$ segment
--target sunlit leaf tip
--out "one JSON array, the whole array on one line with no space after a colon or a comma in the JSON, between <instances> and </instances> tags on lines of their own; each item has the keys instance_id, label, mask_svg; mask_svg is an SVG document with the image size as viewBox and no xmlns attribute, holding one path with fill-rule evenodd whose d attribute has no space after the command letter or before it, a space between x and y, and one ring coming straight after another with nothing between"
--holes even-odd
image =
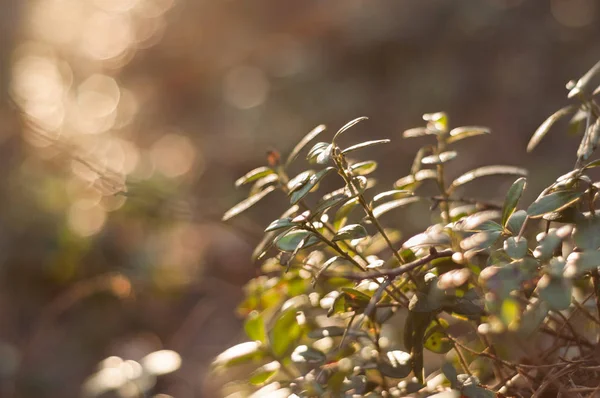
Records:
<instances>
[{"instance_id":1,"label":"sunlit leaf tip","mask_svg":"<svg viewBox=\"0 0 600 398\"><path fill-rule=\"evenodd\" d=\"M575 111L578 108L574 105L570 105L560 109L546 119L537 129L531 138L527 146L527 152L531 152L535 148L550 129L556 122L565 116Z\"/></svg>"},{"instance_id":2,"label":"sunlit leaf tip","mask_svg":"<svg viewBox=\"0 0 600 398\"><path fill-rule=\"evenodd\" d=\"M286 161L285 165L286 167L294 161L300 152L307 144L321 133L326 130L326 126L322 124L312 130L305 136L302 139L293 149L289 155Z\"/></svg>"},{"instance_id":3,"label":"sunlit leaf tip","mask_svg":"<svg viewBox=\"0 0 600 398\"><path fill-rule=\"evenodd\" d=\"M333 138L334 143L337 138L337 137L355 125L364 120L366 120L369 118L364 116L352 120L340 128L336 133Z\"/></svg>"},{"instance_id":4,"label":"sunlit leaf tip","mask_svg":"<svg viewBox=\"0 0 600 398\"><path fill-rule=\"evenodd\" d=\"M254 195L249 197L236 205L227 211L222 217L222 221L228 220L244 211L255 204L263 198L268 194L274 191L277 188L274 186L270 186L259 192Z\"/></svg>"}]
</instances>

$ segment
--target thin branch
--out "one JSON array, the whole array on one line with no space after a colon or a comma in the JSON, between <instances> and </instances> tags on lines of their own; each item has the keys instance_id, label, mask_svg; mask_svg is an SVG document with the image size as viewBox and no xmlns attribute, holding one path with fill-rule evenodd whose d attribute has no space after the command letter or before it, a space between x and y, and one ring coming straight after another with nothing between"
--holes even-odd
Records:
<instances>
[{"instance_id":1,"label":"thin branch","mask_svg":"<svg viewBox=\"0 0 600 398\"><path fill-rule=\"evenodd\" d=\"M454 252L450 248L439 252L432 248L427 256L421 258L409 263L403 265L397 268L372 272L354 273L325 273L329 277L339 277L352 280L357 280L374 279L382 277L386 277L394 279L403 274L411 271L418 267L424 265L437 258L451 257Z\"/></svg>"}]
</instances>

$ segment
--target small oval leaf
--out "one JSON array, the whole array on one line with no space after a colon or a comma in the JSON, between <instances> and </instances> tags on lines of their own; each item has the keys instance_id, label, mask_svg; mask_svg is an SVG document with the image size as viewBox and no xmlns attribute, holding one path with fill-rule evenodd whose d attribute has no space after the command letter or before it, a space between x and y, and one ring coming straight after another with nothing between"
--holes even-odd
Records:
<instances>
[{"instance_id":1,"label":"small oval leaf","mask_svg":"<svg viewBox=\"0 0 600 398\"><path fill-rule=\"evenodd\" d=\"M430 179L437 179L437 174L436 170L432 169L423 169L425 170L420 170L413 175L409 175L405 177L401 178L394 183L394 187L398 189L407 189L411 187L413 191L422 181Z\"/></svg>"},{"instance_id":2,"label":"small oval leaf","mask_svg":"<svg viewBox=\"0 0 600 398\"><path fill-rule=\"evenodd\" d=\"M472 181L477 178L496 175L508 175L527 176L527 170L514 166L494 165L492 166L484 166L470 171L460 176L454 180L449 188L451 190L457 187L465 184Z\"/></svg>"},{"instance_id":3,"label":"small oval leaf","mask_svg":"<svg viewBox=\"0 0 600 398\"><path fill-rule=\"evenodd\" d=\"M270 174L274 174L274 172L271 168L267 167L259 167L250 171L235 181L235 186L238 187L244 184L257 180Z\"/></svg>"},{"instance_id":4,"label":"small oval leaf","mask_svg":"<svg viewBox=\"0 0 600 398\"><path fill-rule=\"evenodd\" d=\"M368 234L366 230L363 225L357 224L352 224L344 227L339 230L335 235L332 240L333 241L345 240L365 238Z\"/></svg>"},{"instance_id":5,"label":"small oval leaf","mask_svg":"<svg viewBox=\"0 0 600 398\"><path fill-rule=\"evenodd\" d=\"M517 237L508 237L504 242L504 246L503 246L505 253L513 259L520 259L526 256L528 250L527 241L525 238L521 237L517 239Z\"/></svg>"},{"instance_id":6,"label":"small oval leaf","mask_svg":"<svg viewBox=\"0 0 600 398\"><path fill-rule=\"evenodd\" d=\"M526 185L526 180L523 176L514 182L507 193L504 204L502 212L502 218L501 223L505 228L509 218L515 210L522 194L525 189Z\"/></svg>"},{"instance_id":7,"label":"small oval leaf","mask_svg":"<svg viewBox=\"0 0 600 398\"><path fill-rule=\"evenodd\" d=\"M373 209L373 215L377 218L388 211L414 203L420 200L420 197L412 196L414 197L408 197L399 199L389 202L383 204L378 206Z\"/></svg>"},{"instance_id":8,"label":"small oval leaf","mask_svg":"<svg viewBox=\"0 0 600 398\"><path fill-rule=\"evenodd\" d=\"M373 161L362 161L364 162L359 162L351 165L350 167L350 171L355 175L367 175L371 173L376 170L377 166L377 162Z\"/></svg>"},{"instance_id":9,"label":"small oval leaf","mask_svg":"<svg viewBox=\"0 0 600 398\"><path fill-rule=\"evenodd\" d=\"M506 227L513 235L517 235L519 233L522 226L524 222L527 217L527 212L524 210L518 210L512 214L509 218L507 222Z\"/></svg>"},{"instance_id":10,"label":"small oval leaf","mask_svg":"<svg viewBox=\"0 0 600 398\"><path fill-rule=\"evenodd\" d=\"M452 129L449 134L451 136L446 140L447 144L449 144L468 138L481 135L485 135L490 134L490 130L486 127L474 126L465 126Z\"/></svg>"},{"instance_id":11,"label":"small oval leaf","mask_svg":"<svg viewBox=\"0 0 600 398\"><path fill-rule=\"evenodd\" d=\"M241 343L229 348L217 356L213 362L213 366L228 366L246 362L255 359L263 358L266 354L261 349L262 343L259 341L251 341L242 343Z\"/></svg>"},{"instance_id":12,"label":"small oval leaf","mask_svg":"<svg viewBox=\"0 0 600 398\"><path fill-rule=\"evenodd\" d=\"M285 166L289 166L296 158L301 150L312 140L318 135L326 129L326 125L319 125L311 131L304 137L302 139L293 149L289 155L286 161Z\"/></svg>"},{"instance_id":13,"label":"small oval leaf","mask_svg":"<svg viewBox=\"0 0 600 398\"><path fill-rule=\"evenodd\" d=\"M363 142L349 147L343 150L341 154L346 154L354 151L372 146L381 144L385 144L391 142L391 140L387 139L383 139L379 140L375 140Z\"/></svg>"},{"instance_id":14,"label":"small oval leaf","mask_svg":"<svg viewBox=\"0 0 600 398\"><path fill-rule=\"evenodd\" d=\"M430 351L436 353L441 354L445 354L453 348L453 343L447 336L444 331L448 326L448 322L443 319L438 319L441 325L434 321L428 328L425 333L424 341L423 346Z\"/></svg>"},{"instance_id":15,"label":"small oval leaf","mask_svg":"<svg viewBox=\"0 0 600 398\"><path fill-rule=\"evenodd\" d=\"M300 187L291 193L290 198L290 204L296 204L308 194L328 173L335 169L332 167L328 167L328 168L321 170L313 175Z\"/></svg>"},{"instance_id":16,"label":"small oval leaf","mask_svg":"<svg viewBox=\"0 0 600 398\"><path fill-rule=\"evenodd\" d=\"M228 220L246 210L262 199L267 195L275 190L277 188L274 186L269 186L262 191L254 195L249 197L236 205L226 212L222 217L222 221Z\"/></svg>"},{"instance_id":17,"label":"small oval leaf","mask_svg":"<svg viewBox=\"0 0 600 398\"><path fill-rule=\"evenodd\" d=\"M277 357L282 357L291 350L293 344L300 336L302 332L302 327L298 324L296 316L297 311L293 307L280 313L270 332L269 340L273 354Z\"/></svg>"},{"instance_id":18,"label":"small oval leaf","mask_svg":"<svg viewBox=\"0 0 600 398\"><path fill-rule=\"evenodd\" d=\"M340 135L358 123L364 120L368 120L368 117L360 117L355 119L354 119L347 123L337 131L333 138L332 142L335 142L338 136Z\"/></svg>"},{"instance_id":19,"label":"small oval leaf","mask_svg":"<svg viewBox=\"0 0 600 398\"><path fill-rule=\"evenodd\" d=\"M293 222L291 217L286 217L288 218L278 219L273 221L265 230L265 232L267 232L274 231L279 229L292 227L298 225L298 223L294 222Z\"/></svg>"},{"instance_id":20,"label":"small oval leaf","mask_svg":"<svg viewBox=\"0 0 600 398\"><path fill-rule=\"evenodd\" d=\"M277 240L276 245L281 251L294 252L298 247L303 242L301 249L315 244L319 242L319 238L310 232L302 230L294 230L287 233L279 239Z\"/></svg>"},{"instance_id":21,"label":"small oval leaf","mask_svg":"<svg viewBox=\"0 0 600 398\"><path fill-rule=\"evenodd\" d=\"M259 341L263 343L266 343L267 338L264 320L262 315L256 311L252 311L248 316L244 324L244 328L247 336L252 340Z\"/></svg>"},{"instance_id":22,"label":"small oval leaf","mask_svg":"<svg viewBox=\"0 0 600 398\"><path fill-rule=\"evenodd\" d=\"M549 117L540 125L531 138L527 146L527 152L531 152L539 143L553 125L559 120L569 114L575 112L578 106L572 105L564 107L557 111Z\"/></svg>"},{"instance_id":23,"label":"small oval leaf","mask_svg":"<svg viewBox=\"0 0 600 398\"><path fill-rule=\"evenodd\" d=\"M380 193L374 196L373 201L373 202L377 202L382 200L385 199L398 199L413 195L412 191L407 190L393 189L395 190L391 190Z\"/></svg>"},{"instance_id":24,"label":"small oval leaf","mask_svg":"<svg viewBox=\"0 0 600 398\"><path fill-rule=\"evenodd\" d=\"M578 201L583 194L582 192L568 191L558 191L539 198L528 207L527 214L530 217L538 217L548 213L558 211L567 207Z\"/></svg>"}]
</instances>

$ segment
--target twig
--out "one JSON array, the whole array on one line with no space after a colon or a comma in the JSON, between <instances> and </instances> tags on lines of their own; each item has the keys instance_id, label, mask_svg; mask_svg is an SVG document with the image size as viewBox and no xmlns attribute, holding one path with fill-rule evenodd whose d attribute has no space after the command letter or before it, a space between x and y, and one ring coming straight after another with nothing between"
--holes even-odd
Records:
<instances>
[{"instance_id":1,"label":"twig","mask_svg":"<svg viewBox=\"0 0 600 398\"><path fill-rule=\"evenodd\" d=\"M439 252L432 248L427 256L421 258L409 263L407 263L397 268L373 272L353 273L325 273L329 277L338 277L353 280L357 280L374 279L382 277L388 277L393 279L418 267L424 265L437 258L451 257L454 252L450 249L447 249Z\"/></svg>"}]
</instances>

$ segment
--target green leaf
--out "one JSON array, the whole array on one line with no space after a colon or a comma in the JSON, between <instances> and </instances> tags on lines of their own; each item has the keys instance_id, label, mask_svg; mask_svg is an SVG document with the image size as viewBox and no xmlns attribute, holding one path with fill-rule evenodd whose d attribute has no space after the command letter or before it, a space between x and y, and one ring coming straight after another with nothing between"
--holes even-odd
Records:
<instances>
[{"instance_id":1,"label":"green leaf","mask_svg":"<svg viewBox=\"0 0 600 398\"><path fill-rule=\"evenodd\" d=\"M425 348L432 352L440 354L445 354L453 348L453 344L451 340L446 336L445 331L448 327L448 322L443 319L439 319L440 325L434 320L427 329L425 333L424 342L424 348Z\"/></svg>"},{"instance_id":2,"label":"green leaf","mask_svg":"<svg viewBox=\"0 0 600 398\"><path fill-rule=\"evenodd\" d=\"M448 190L452 190L459 186L460 186L472 181L477 178L496 175L509 175L526 176L527 172L525 169L513 166L494 165L492 166L485 166L478 168L472 170L460 176L453 181L450 186Z\"/></svg>"},{"instance_id":3,"label":"green leaf","mask_svg":"<svg viewBox=\"0 0 600 398\"><path fill-rule=\"evenodd\" d=\"M443 310L449 313L454 313L477 321L480 317L486 315L483 307L470 299L463 297L456 297L450 305L444 305Z\"/></svg>"},{"instance_id":4,"label":"green leaf","mask_svg":"<svg viewBox=\"0 0 600 398\"><path fill-rule=\"evenodd\" d=\"M537 287L537 291L541 299L547 302L552 310L559 311L567 309L571 305L572 286L570 282L564 279L553 278L549 275L543 275L541 279L538 282Z\"/></svg>"},{"instance_id":5,"label":"green leaf","mask_svg":"<svg viewBox=\"0 0 600 398\"><path fill-rule=\"evenodd\" d=\"M531 152L539 143L549 130L557 121L573 112L578 108L574 105L570 105L565 107L564 107L557 111L549 117L540 125L531 138L527 146L527 152Z\"/></svg>"},{"instance_id":6,"label":"green leaf","mask_svg":"<svg viewBox=\"0 0 600 398\"><path fill-rule=\"evenodd\" d=\"M332 240L333 241L347 240L354 239L364 238L369 235L366 230L362 225L358 224L351 224L340 229L335 235Z\"/></svg>"},{"instance_id":7,"label":"green leaf","mask_svg":"<svg viewBox=\"0 0 600 398\"><path fill-rule=\"evenodd\" d=\"M325 142L318 142L311 148L307 154L306 158L308 162L312 164L316 163L323 164L323 160L328 160L331 154L332 148L332 144Z\"/></svg>"},{"instance_id":8,"label":"green leaf","mask_svg":"<svg viewBox=\"0 0 600 398\"><path fill-rule=\"evenodd\" d=\"M307 170L300 173L294 177L289 180L287 184L288 191L288 195L295 191L302 187L310 178L315 172L312 170Z\"/></svg>"},{"instance_id":9,"label":"green leaf","mask_svg":"<svg viewBox=\"0 0 600 398\"><path fill-rule=\"evenodd\" d=\"M334 167L328 167L325 169L321 170L310 177L303 185L290 194L290 204L296 204L306 196L328 173L335 169Z\"/></svg>"},{"instance_id":10,"label":"green leaf","mask_svg":"<svg viewBox=\"0 0 600 398\"><path fill-rule=\"evenodd\" d=\"M256 194L261 191L267 186L270 184L278 183L279 179L279 175L275 174L270 174L257 180L254 183L250 189L249 194L249 196Z\"/></svg>"},{"instance_id":11,"label":"green leaf","mask_svg":"<svg viewBox=\"0 0 600 398\"><path fill-rule=\"evenodd\" d=\"M250 171L235 181L235 186L238 187L244 184L257 180L270 174L274 174L275 173L271 168L267 167L259 167Z\"/></svg>"},{"instance_id":12,"label":"green leaf","mask_svg":"<svg viewBox=\"0 0 600 398\"><path fill-rule=\"evenodd\" d=\"M227 211L222 217L222 221L226 221L248 209L248 208L252 206L262 199L267 195L272 192L277 188L273 186L269 186L262 191L254 195L249 197L236 205Z\"/></svg>"},{"instance_id":13,"label":"green leaf","mask_svg":"<svg viewBox=\"0 0 600 398\"><path fill-rule=\"evenodd\" d=\"M282 251L292 252L296 250L296 249L305 238L307 238L304 243L302 248L308 247L317 243L320 242L319 238L311 232L302 230L294 230L287 233L279 239L276 243L277 247Z\"/></svg>"},{"instance_id":14,"label":"green leaf","mask_svg":"<svg viewBox=\"0 0 600 398\"><path fill-rule=\"evenodd\" d=\"M341 295L340 293L334 300L333 304L328 311L327 316L330 317L334 314L362 310L369 304L370 298L368 295L356 289L343 287Z\"/></svg>"},{"instance_id":15,"label":"green leaf","mask_svg":"<svg viewBox=\"0 0 600 398\"><path fill-rule=\"evenodd\" d=\"M267 338L264 320L262 315L257 311L252 311L248 316L244 324L244 329L248 337L253 340L257 340L263 343L266 343Z\"/></svg>"},{"instance_id":16,"label":"green leaf","mask_svg":"<svg viewBox=\"0 0 600 398\"><path fill-rule=\"evenodd\" d=\"M425 165L434 165L443 164L455 159L458 155L456 151L448 151L440 153L439 155L432 155L426 156L421 159L421 163Z\"/></svg>"},{"instance_id":17,"label":"green leaf","mask_svg":"<svg viewBox=\"0 0 600 398\"><path fill-rule=\"evenodd\" d=\"M342 153L344 155L354 151L372 146L381 144L385 144L391 142L391 140L387 139L383 139L379 140L375 140L363 142L349 147L343 150Z\"/></svg>"},{"instance_id":18,"label":"green leaf","mask_svg":"<svg viewBox=\"0 0 600 398\"><path fill-rule=\"evenodd\" d=\"M263 257L274 243L274 238L276 237L277 233L282 234L278 231L271 231L266 233L259 243L254 249L251 257L253 261L257 261ZM287 218L293 215L298 212L299 206L295 205L292 206L281 215L281 219Z\"/></svg>"},{"instance_id":19,"label":"green leaf","mask_svg":"<svg viewBox=\"0 0 600 398\"><path fill-rule=\"evenodd\" d=\"M291 349L296 340L300 337L302 330L296 319L296 309L291 308L279 314L270 333L271 350L276 357L280 358L292 351Z\"/></svg>"},{"instance_id":20,"label":"green leaf","mask_svg":"<svg viewBox=\"0 0 600 398\"><path fill-rule=\"evenodd\" d=\"M399 199L385 203L375 207L372 212L375 217L378 218L383 214L393 209L399 208L417 202L422 198L412 196L414 197L408 197Z\"/></svg>"},{"instance_id":21,"label":"green leaf","mask_svg":"<svg viewBox=\"0 0 600 398\"><path fill-rule=\"evenodd\" d=\"M513 235L517 235L520 231L524 222L527 217L527 212L524 210L518 210L513 213L508 219L506 227Z\"/></svg>"},{"instance_id":22,"label":"green leaf","mask_svg":"<svg viewBox=\"0 0 600 398\"><path fill-rule=\"evenodd\" d=\"M298 225L298 223L293 222L291 217L286 217L288 218L279 219L275 220L269 224L269 225L265 230L265 232L268 232L278 230L284 228L288 228L293 227Z\"/></svg>"},{"instance_id":23,"label":"green leaf","mask_svg":"<svg viewBox=\"0 0 600 398\"><path fill-rule=\"evenodd\" d=\"M584 170L592 168L595 168L600 166L600 159L596 160L595 160L591 162L590 162L584 166L583 167Z\"/></svg>"},{"instance_id":24,"label":"green leaf","mask_svg":"<svg viewBox=\"0 0 600 398\"><path fill-rule=\"evenodd\" d=\"M338 193L331 195L325 195L322 199L318 201L313 212L313 215L317 215L330 209L336 206L349 199L349 196L344 192Z\"/></svg>"},{"instance_id":25,"label":"green leaf","mask_svg":"<svg viewBox=\"0 0 600 398\"><path fill-rule=\"evenodd\" d=\"M403 244L403 248L416 248L430 246L438 247L443 246L447 246L452 243L450 238L447 233L440 229L430 227L426 232L418 234L414 236L409 239Z\"/></svg>"},{"instance_id":26,"label":"green leaf","mask_svg":"<svg viewBox=\"0 0 600 398\"><path fill-rule=\"evenodd\" d=\"M501 307L500 317L505 326L512 326L511 324L516 325L521 315L521 308L518 301L511 297L503 300Z\"/></svg>"},{"instance_id":27,"label":"green leaf","mask_svg":"<svg viewBox=\"0 0 600 398\"><path fill-rule=\"evenodd\" d=\"M483 211L479 211L475 213L468 216L459 222L456 229L464 231L496 230L502 231L502 226L497 223L491 221L494 219L500 218L501 214L498 210L485 210Z\"/></svg>"},{"instance_id":28,"label":"green leaf","mask_svg":"<svg viewBox=\"0 0 600 398\"><path fill-rule=\"evenodd\" d=\"M385 357L381 358L376 366L382 374L388 377L399 379L407 377L412 370L411 363L411 356L409 353L398 350L387 352Z\"/></svg>"},{"instance_id":29,"label":"green leaf","mask_svg":"<svg viewBox=\"0 0 600 398\"><path fill-rule=\"evenodd\" d=\"M483 250L488 249L498 240L502 233L501 231L485 231L483 232L479 232L468 237L464 239L460 242L460 247L465 251L471 250L475 251L479 251Z\"/></svg>"},{"instance_id":30,"label":"green leaf","mask_svg":"<svg viewBox=\"0 0 600 398\"><path fill-rule=\"evenodd\" d=\"M564 277L567 278L572 278L580 275L588 271L595 270L600 266L600 252L596 251L586 251L582 252L572 252L567 258L567 264L565 268Z\"/></svg>"},{"instance_id":31,"label":"green leaf","mask_svg":"<svg viewBox=\"0 0 600 398\"><path fill-rule=\"evenodd\" d=\"M213 366L225 366L225 367L248 362L254 360L263 358L267 355L262 349L262 343L259 341L253 341L234 345L217 356L213 362Z\"/></svg>"},{"instance_id":32,"label":"green leaf","mask_svg":"<svg viewBox=\"0 0 600 398\"><path fill-rule=\"evenodd\" d=\"M250 383L254 385L261 385L267 383L271 379L277 374L279 370L281 365L278 361L273 361L262 366L258 368L258 369L251 373L249 380Z\"/></svg>"},{"instance_id":33,"label":"green leaf","mask_svg":"<svg viewBox=\"0 0 600 398\"><path fill-rule=\"evenodd\" d=\"M324 165L330 162L333 151L333 147L334 148L333 144L330 144L322 150L314 159L314 163L320 164Z\"/></svg>"},{"instance_id":34,"label":"green leaf","mask_svg":"<svg viewBox=\"0 0 600 398\"><path fill-rule=\"evenodd\" d=\"M507 254L509 256L514 259L521 259L527 255L528 249L527 240L523 237L517 238L519 237L508 237L504 242L504 250Z\"/></svg>"},{"instance_id":35,"label":"green leaf","mask_svg":"<svg viewBox=\"0 0 600 398\"><path fill-rule=\"evenodd\" d=\"M526 186L526 180L523 176L514 182L507 193L504 204L502 212L502 220L501 222L502 226L506 227L509 218L514 212Z\"/></svg>"},{"instance_id":36,"label":"green leaf","mask_svg":"<svg viewBox=\"0 0 600 398\"><path fill-rule=\"evenodd\" d=\"M394 189L395 190L391 190L380 193L374 196L373 201L373 202L377 202L382 200L383 199L399 199L404 198L408 196L412 196L413 192L408 190L404 190Z\"/></svg>"},{"instance_id":37,"label":"green leaf","mask_svg":"<svg viewBox=\"0 0 600 398\"><path fill-rule=\"evenodd\" d=\"M360 117L355 119L354 119L347 123L341 128L337 131L333 138L333 139L334 144L337 138L337 137L358 123L364 120L368 120L368 117Z\"/></svg>"},{"instance_id":38,"label":"green leaf","mask_svg":"<svg viewBox=\"0 0 600 398\"><path fill-rule=\"evenodd\" d=\"M357 302L361 302L364 304L368 304L371 298L370 296L363 292L354 288L345 287L341 289L343 293L352 300L359 301Z\"/></svg>"},{"instance_id":39,"label":"green leaf","mask_svg":"<svg viewBox=\"0 0 600 398\"><path fill-rule=\"evenodd\" d=\"M530 217L538 217L548 213L558 211L567 207L573 204L579 200L583 194L582 192L568 191L557 191L545 196L538 198L535 202L531 204L527 210L527 215Z\"/></svg>"},{"instance_id":40,"label":"green leaf","mask_svg":"<svg viewBox=\"0 0 600 398\"><path fill-rule=\"evenodd\" d=\"M449 144L468 138L481 135L485 135L490 134L490 130L486 127L472 126L463 126L465 127L460 127L452 129L449 134L450 135L446 141L447 144Z\"/></svg>"},{"instance_id":41,"label":"green leaf","mask_svg":"<svg viewBox=\"0 0 600 398\"><path fill-rule=\"evenodd\" d=\"M364 162L359 162L351 165L350 167L350 171L351 171L353 175L367 175L373 172L377 167L377 162L373 161L362 161Z\"/></svg>"},{"instance_id":42,"label":"green leaf","mask_svg":"<svg viewBox=\"0 0 600 398\"><path fill-rule=\"evenodd\" d=\"M326 125L319 125L307 134L293 149L287 159L285 166L288 167L296 158L301 150L312 140L318 135L326 129Z\"/></svg>"},{"instance_id":43,"label":"green leaf","mask_svg":"<svg viewBox=\"0 0 600 398\"><path fill-rule=\"evenodd\" d=\"M409 175L399 179L394 183L394 187L398 189L409 189L411 186L413 191L422 181L430 179L437 179L437 174L436 170L432 169L423 169L425 170L420 170L413 175Z\"/></svg>"}]
</instances>

